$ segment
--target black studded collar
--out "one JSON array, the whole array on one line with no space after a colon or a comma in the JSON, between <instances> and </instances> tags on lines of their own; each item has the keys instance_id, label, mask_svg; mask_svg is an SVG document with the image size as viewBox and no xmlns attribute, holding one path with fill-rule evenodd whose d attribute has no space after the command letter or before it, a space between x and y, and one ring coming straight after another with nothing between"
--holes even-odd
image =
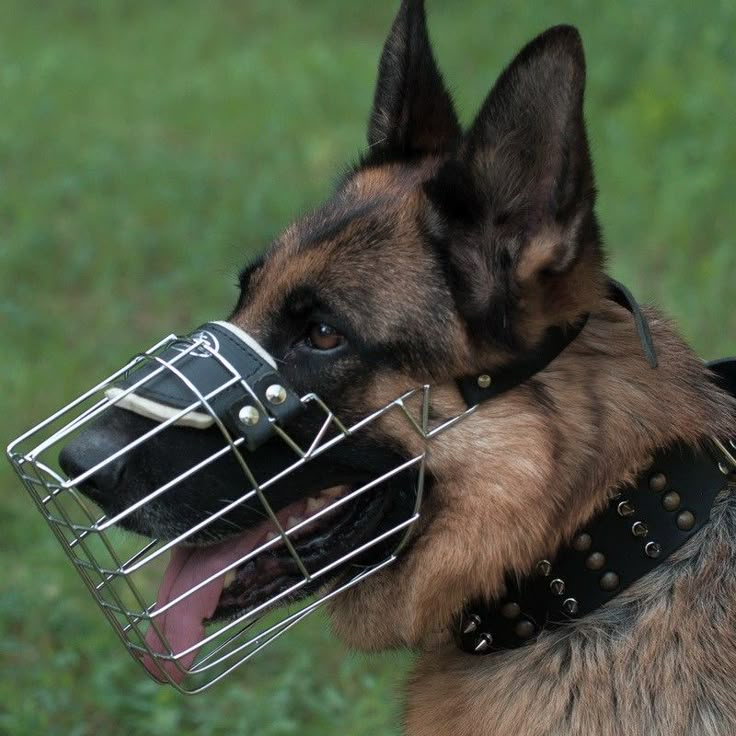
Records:
<instances>
[{"instance_id":1,"label":"black studded collar","mask_svg":"<svg viewBox=\"0 0 736 736\"><path fill-rule=\"evenodd\" d=\"M736 439L710 441L707 447L695 448L677 444L656 455L652 464L635 482L611 499L605 509L575 535L570 545L560 549L554 557L540 561L531 576L519 582L509 581L504 596L495 602L473 602L463 611L456 624L456 641L461 650L471 654L484 655L525 645L542 631L559 627L593 612L652 570L701 529L709 520L711 508L717 495L736 474ZM736 357L710 364L716 378L726 390L736 396Z\"/></svg>"}]
</instances>

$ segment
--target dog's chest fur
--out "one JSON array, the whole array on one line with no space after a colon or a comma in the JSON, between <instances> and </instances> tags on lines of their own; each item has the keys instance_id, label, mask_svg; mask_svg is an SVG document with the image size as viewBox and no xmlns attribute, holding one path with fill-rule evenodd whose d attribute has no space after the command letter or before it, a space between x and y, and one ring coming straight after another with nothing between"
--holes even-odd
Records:
<instances>
[{"instance_id":1,"label":"dog's chest fur","mask_svg":"<svg viewBox=\"0 0 736 736\"><path fill-rule=\"evenodd\" d=\"M531 736L730 736L736 732L736 589L736 502L732 488L715 503L711 524L677 554L601 611L570 627L541 637L536 643L516 651L479 658L465 655L451 643L425 653L419 660L410 686L406 722L409 736L500 736L504 734Z\"/></svg>"}]
</instances>

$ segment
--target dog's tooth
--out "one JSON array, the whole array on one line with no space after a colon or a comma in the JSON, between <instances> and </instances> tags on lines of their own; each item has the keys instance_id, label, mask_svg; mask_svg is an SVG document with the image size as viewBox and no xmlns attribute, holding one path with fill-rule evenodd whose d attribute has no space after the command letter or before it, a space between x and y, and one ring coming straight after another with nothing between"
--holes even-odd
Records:
<instances>
[{"instance_id":1,"label":"dog's tooth","mask_svg":"<svg viewBox=\"0 0 736 736\"><path fill-rule=\"evenodd\" d=\"M295 526L300 523L301 523L302 519L292 515L288 517L287 522L287 528L291 528Z\"/></svg>"},{"instance_id":2,"label":"dog's tooth","mask_svg":"<svg viewBox=\"0 0 736 736\"><path fill-rule=\"evenodd\" d=\"M306 514L314 514L322 508L327 504L327 499L309 497L307 501L306 508Z\"/></svg>"},{"instance_id":3,"label":"dog's tooth","mask_svg":"<svg viewBox=\"0 0 736 736\"><path fill-rule=\"evenodd\" d=\"M322 491L319 495L331 499L335 499L339 497L342 493L342 489L338 487L333 487Z\"/></svg>"},{"instance_id":4,"label":"dog's tooth","mask_svg":"<svg viewBox=\"0 0 736 736\"><path fill-rule=\"evenodd\" d=\"M279 536L276 532L269 532L266 536L266 540L267 542L271 541Z\"/></svg>"},{"instance_id":5,"label":"dog's tooth","mask_svg":"<svg viewBox=\"0 0 736 736\"><path fill-rule=\"evenodd\" d=\"M236 578L236 574L235 570L229 570L225 575L223 581L223 588L226 588L234 582Z\"/></svg>"}]
</instances>

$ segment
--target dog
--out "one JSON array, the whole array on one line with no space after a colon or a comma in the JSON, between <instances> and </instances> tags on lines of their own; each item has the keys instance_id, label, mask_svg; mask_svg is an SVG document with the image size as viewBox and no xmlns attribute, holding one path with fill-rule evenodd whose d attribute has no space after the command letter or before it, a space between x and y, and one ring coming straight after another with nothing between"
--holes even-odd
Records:
<instances>
[{"instance_id":1,"label":"dog","mask_svg":"<svg viewBox=\"0 0 736 736\"><path fill-rule=\"evenodd\" d=\"M577 619L578 600L564 598L569 621L527 632L525 645L496 649L490 633L480 634L474 607L504 601L515 583L548 572L556 551L570 545L586 554L595 539L579 532L608 509L613 495L638 482L660 452L675 445L694 449L735 434L736 402L657 311L639 309L610 286L595 208L596 192L583 112L585 63L580 34L570 26L553 27L530 42L500 75L470 127L463 131L431 48L422 0L404 0L382 51L365 155L340 181L331 199L279 235L268 252L241 272L239 297L229 320L265 347L296 391L318 393L342 417L359 418L419 385L432 384L431 419L441 423L469 409L458 381L471 375L482 390L511 365L522 377L433 440L427 459L427 488L422 513L399 560L331 600L328 611L336 634L352 648L371 651L408 647L418 654L406 692L405 731L408 736L734 736L736 730L736 502L724 476L708 523L647 572ZM127 507L210 450L210 433L173 426L88 481L83 490L111 515ZM287 487L279 501L283 507L308 490L331 488L337 495L369 470L425 451L424 439L387 414L362 437L346 442L298 486ZM239 493L234 469L224 459L127 517L125 526L144 535L172 538ZM62 465L71 477L149 430L151 420L119 409L62 454ZM339 552L346 536L363 539L409 502L403 475L331 540ZM192 542L224 541L257 522L245 509ZM559 349L524 373L553 330L558 330ZM247 604L235 597L217 610L230 615ZM660 556L660 544L646 540L647 556ZM686 513L677 517L678 528L693 528ZM635 510L616 498L620 517ZM561 595L565 580L554 578L551 589ZM512 601L502 614L519 618ZM679 503L679 487L666 503ZM471 652L461 643L472 634Z\"/></svg>"}]
</instances>

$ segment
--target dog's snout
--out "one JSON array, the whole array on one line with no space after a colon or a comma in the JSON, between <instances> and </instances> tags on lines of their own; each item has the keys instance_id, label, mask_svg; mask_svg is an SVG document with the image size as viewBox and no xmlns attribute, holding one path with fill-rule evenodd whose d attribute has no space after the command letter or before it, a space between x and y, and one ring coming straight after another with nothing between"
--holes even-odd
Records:
<instances>
[{"instance_id":1,"label":"dog's snout","mask_svg":"<svg viewBox=\"0 0 736 736\"><path fill-rule=\"evenodd\" d=\"M102 431L87 431L77 437L64 447L59 456L59 464L66 475L71 479L77 478L98 465L101 466L80 484L80 489L86 494L93 498L111 493L120 485L124 467L124 457L110 459L119 448L119 445L109 433Z\"/></svg>"}]
</instances>

